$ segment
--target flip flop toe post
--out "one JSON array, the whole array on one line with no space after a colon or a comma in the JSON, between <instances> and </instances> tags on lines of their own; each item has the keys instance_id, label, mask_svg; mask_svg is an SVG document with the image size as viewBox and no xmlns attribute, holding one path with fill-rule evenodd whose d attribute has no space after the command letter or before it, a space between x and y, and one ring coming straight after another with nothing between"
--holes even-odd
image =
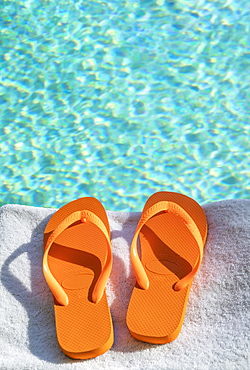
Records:
<instances>
[{"instance_id":1,"label":"flip flop toe post","mask_svg":"<svg viewBox=\"0 0 250 370\"><path fill-rule=\"evenodd\" d=\"M149 198L145 205L131 244L131 258L132 266L136 276L136 284L133 290L127 313L127 325L131 333L136 339L146 342L160 344L171 342L177 337L181 329L183 322L190 289L192 281L200 266L207 233L207 226L206 217L202 208L196 201L184 195L170 192L159 192ZM137 241L138 237L140 241L141 252L139 257L137 249Z\"/></svg>"},{"instance_id":2,"label":"flip flop toe post","mask_svg":"<svg viewBox=\"0 0 250 370\"><path fill-rule=\"evenodd\" d=\"M113 343L113 329L111 317L106 297L105 288L112 266L112 257L109 225L106 213L101 203L95 198L87 197L70 202L58 210L51 218L46 227L44 234L44 246L43 271L46 280L54 297L54 304L56 331L59 345L63 352L68 356L75 359L86 359L98 356L109 350Z\"/></svg>"}]
</instances>

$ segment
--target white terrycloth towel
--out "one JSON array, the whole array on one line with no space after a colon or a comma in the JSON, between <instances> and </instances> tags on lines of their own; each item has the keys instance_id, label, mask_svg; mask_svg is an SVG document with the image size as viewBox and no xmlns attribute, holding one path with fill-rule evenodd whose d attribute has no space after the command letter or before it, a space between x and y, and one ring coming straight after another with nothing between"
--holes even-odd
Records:
<instances>
[{"instance_id":1,"label":"white terrycloth towel","mask_svg":"<svg viewBox=\"0 0 250 370\"><path fill-rule=\"evenodd\" d=\"M71 359L64 355L58 347L54 324L53 298L44 279L41 266L43 253L43 231L49 219L56 210L15 205L7 205L0 208L1 268L0 303L0 369L7 369L128 369L202 369L249 369L250 309L250 273L250 200L227 200L208 204L203 207L207 215L209 230L203 261L200 269L193 282L183 327L178 337L174 342L163 345L152 345L135 340L130 334L126 326L126 313L135 278L129 261L129 248L140 213L108 212L112 233L112 240L114 260L112 273L107 286L107 292L114 324L115 340L113 347L106 353L94 359L84 361Z\"/></svg>"}]
</instances>

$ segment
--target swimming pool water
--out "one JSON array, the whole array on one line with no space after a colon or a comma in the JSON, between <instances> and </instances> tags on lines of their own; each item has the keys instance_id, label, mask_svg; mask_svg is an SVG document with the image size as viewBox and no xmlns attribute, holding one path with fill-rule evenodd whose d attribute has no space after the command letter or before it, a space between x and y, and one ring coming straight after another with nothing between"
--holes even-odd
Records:
<instances>
[{"instance_id":1,"label":"swimming pool water","mask_svg":"<svg viewBox=\"0 0 250 370\"><path fill-rule=\"evenodd\" d=\"M192 197L202 204L227 198L249 198L250 186L249 164L250 98L250 12L248 0L208 1L193 2L186 0L166 1L162 0L128 1L29 0L25 1L0 0L1 15L0 24L0 130L1 140L0 161L1 167L0 204L15 203L46 207L59 207L73 199L84 196L96 196L109 210L141 210L146 199L154 192L163 190L180 192Z\"/></svg>"}]
</instances>

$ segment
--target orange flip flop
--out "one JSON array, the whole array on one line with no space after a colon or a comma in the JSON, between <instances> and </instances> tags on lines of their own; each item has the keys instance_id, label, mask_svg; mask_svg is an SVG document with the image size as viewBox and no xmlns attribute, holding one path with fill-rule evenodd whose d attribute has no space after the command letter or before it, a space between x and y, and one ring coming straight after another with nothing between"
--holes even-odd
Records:
<instances>
[{"instance_id":1,"label":"orange flip flop","mask_svg":"<svg viewBox=\"0 0 250 370\"><path fill-rule=\"evenodd\" d=\"M183 322L191 284L194 277L199 268L202 259L204 245L207 233L207 224L206 217L202 208L196 201L184 195L171 192L157 192L149 198L145 205L131 245L131 260L137 282L133 290L127 313L127 325L132 336L141 341L158 344L168 343L176 339L181 329ZM141 250L141 260L137 251L137 239L139 235Z\"/></svg>"},{"instance_id":2,"label":"orange flip flop","mask_svg":"<svg viewBox=\"0 0 250 370\"><path fill-rule=\"evenodd\" d=\"M105 288L112 266L112 257L109 224L105 210L102 205L96 198L88 197L70 202L58 210L49 221L44 232L44 247L43 270L45 278L54 296L54 304L56 329L59 346L66 355L75 359L86 359L98 356L109 350L113 343L113 329L111 316L106 297Z\"/></svg>"}]
</instances>

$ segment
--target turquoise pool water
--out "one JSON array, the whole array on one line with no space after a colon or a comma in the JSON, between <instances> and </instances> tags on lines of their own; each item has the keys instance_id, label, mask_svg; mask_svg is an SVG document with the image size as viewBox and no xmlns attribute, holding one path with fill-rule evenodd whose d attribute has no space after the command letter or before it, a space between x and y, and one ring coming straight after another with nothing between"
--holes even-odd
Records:
<instances>
[{"instance_id":1,"label":"turquoise pool water","mask_svg":"<svg viewBox=\"0 0 250 370\"><path fill-rule=\"evenodd\" d=\"M152 193L162 190L181 192L194 198L202 204L227 198L249 198L250 190L249 158L250 104L250 9L248 0L195 1L181 0L132 1L112 0L108 1L48 0L7 1L0 0L0 123L0 161L1 165L0 204L13 203L46 207L58 207L73 199L84 196L96 196L109 210L141 210L145 201Z\"/></svg>"}]
</instances>

